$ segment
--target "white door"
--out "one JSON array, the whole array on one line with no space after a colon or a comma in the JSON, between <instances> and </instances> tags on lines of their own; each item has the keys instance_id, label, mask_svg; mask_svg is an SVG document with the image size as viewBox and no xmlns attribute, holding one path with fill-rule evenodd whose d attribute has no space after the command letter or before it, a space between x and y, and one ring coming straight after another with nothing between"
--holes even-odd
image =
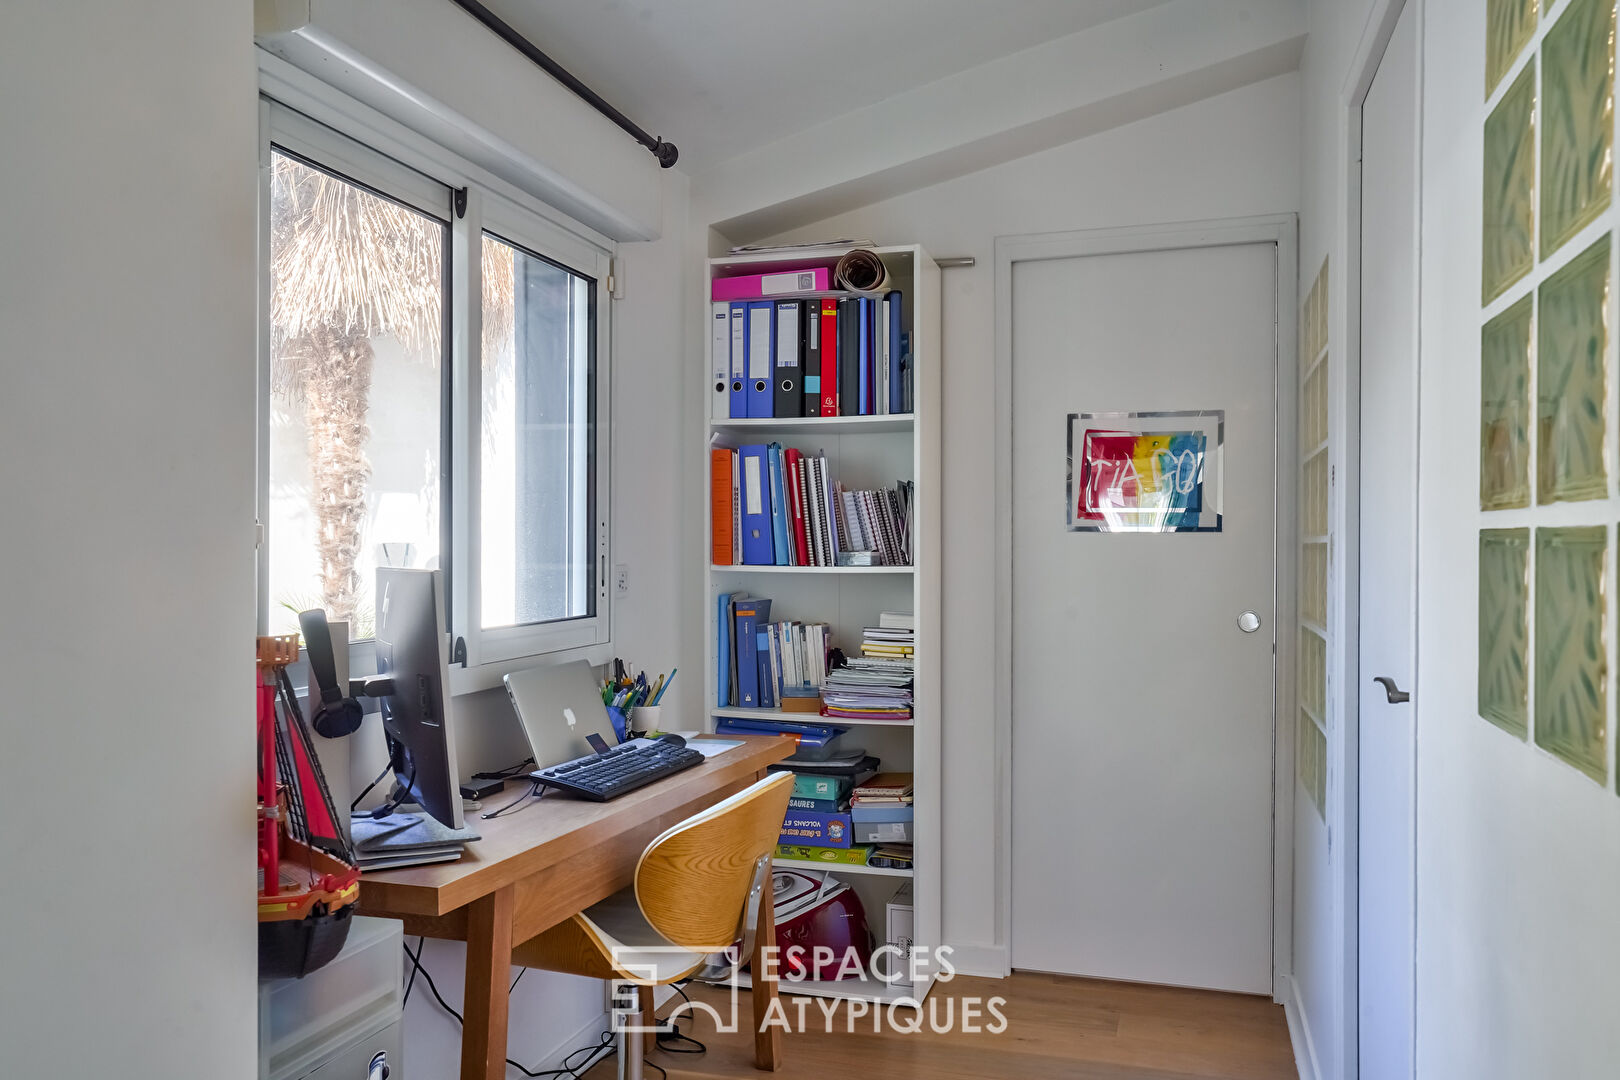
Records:
<instances>
[{"instance_id":1,"label":"white door","mask_svg":"<svg viewBox=\"0 0 1620 1080\"><path fill-rule=\"evenodd\" d=\"M1415 706L1396 702L1375 677L1386 677L1401 694L1414 692L1415 640L1417 383L1416 260L1417 16L1409 3L1399 19L1363 106L1361 282L1359 609L1359 858L1358 862L1359 1056L1362 1080L1409 1080L1414 1075L1415 927Z\"/></svg>"},{"instance_id":2,"label":"white door","mask_svg":"<svg viewBox=\"0 0 1620 1080\"><path fill-rule=\"evenodd\" d=\"M1274 566L1274 392L1277 246L1260 243L1018 262L1012 273L1013 663L1013 966L1026 969L1260 993L1271 991ZM1067 530L1067 415L1072 413L1224 410L1224 518L1219 532L1104 533ZM1262 620L1256 633L1238 628L1244 611Z\"/></svg>"}]
</instances>

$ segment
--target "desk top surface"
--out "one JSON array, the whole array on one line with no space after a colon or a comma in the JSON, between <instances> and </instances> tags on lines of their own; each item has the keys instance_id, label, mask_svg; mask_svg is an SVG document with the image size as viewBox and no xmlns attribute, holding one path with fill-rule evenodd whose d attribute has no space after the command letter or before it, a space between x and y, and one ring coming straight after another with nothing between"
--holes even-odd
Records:
<instances>
[{"instance_id":1,"label":"desk top surface","mask_svg":"<svg viewBox=\"0 0 1620 1080\"><path fill-rule=\"evenodd\" d=\"M373 906L402 911L446 912L564 860L716 790L753 776L795 752L793 740L769 736L727 736L725 740L743 742L697 765L605 803L569 798L552 791L501 817L485 820L480 814L505 806L523 790L517 783L487 801L484 810L470 813L466 824L483 838L470 844L458 861L364 873L361 880L361 909Z\"/></svg>"}]
</instances>

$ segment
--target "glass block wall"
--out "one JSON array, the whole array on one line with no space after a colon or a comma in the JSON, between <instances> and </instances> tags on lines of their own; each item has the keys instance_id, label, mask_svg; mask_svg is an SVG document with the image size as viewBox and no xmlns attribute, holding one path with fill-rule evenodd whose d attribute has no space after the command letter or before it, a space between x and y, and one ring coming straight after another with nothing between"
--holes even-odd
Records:
<instances>
[{"instance_id":1,"label":"glass block wall","mask_svg":"<svg viewBox=\"0 0 1620 1080\"><path fill-rule=\"evenodd\" d=\"M1328 583L1332 552L1328 512L1332 479L1329 452L1328 264L1325 259L1306 297L1301 317L1299 443L1301 456L1299 506L1301 548L1299 563L1299 629L1297 686L1299 710L1296 733L1296 776L1319 816L1325 817L1328 772L1327 749L1328 713L1327 709Z\"/></svg>"},{"instance_id":2,"label":"glass block wall","mask_svg":"<svg viewBox=\"0 0 1620 1080\"><path fill-rule=\"evenodd\" d=\"M1488 0L1484 118L1481 277L1477 711L1486 722L1602 785L1610 782L1609 597L1617 506L1615 497L1612 313L1615 0Z\"/></svg>"}]
</instances>

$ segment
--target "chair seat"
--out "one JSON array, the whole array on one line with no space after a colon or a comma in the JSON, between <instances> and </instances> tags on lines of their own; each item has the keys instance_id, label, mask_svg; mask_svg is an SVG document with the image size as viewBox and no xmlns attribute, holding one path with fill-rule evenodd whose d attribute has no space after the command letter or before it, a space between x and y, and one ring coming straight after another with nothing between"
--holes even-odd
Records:
<instances>
[{"instance_id":1,"label":"chair seat","mask_svg":"<svg viewBox=\"0 0 1620 1080\"><path fill-rule=\"evenodd\" d=\"M513 962L520 965L602 979L617 979L642 984L661 985L680 980L704 967L707 955L682 948L668 941L651 925L641 911L633 888L627 888L514 948Z\"/></svg>"},{"instance_id":2,"label":"chair seat","mask_svg":"<svg viewBox=\"0 0 1620 1080\"><path fill-rule=\"evenodd\" d=\"M608 955L616 958L622 974L635 976L661 985L681 979L701 967L706 962L706 955L684 949L663 937L647 920L631 886L588 908L580 917L600 940ZM646 973L650 971L657 973L649 979Z\"/></svg>"}]
</instances>

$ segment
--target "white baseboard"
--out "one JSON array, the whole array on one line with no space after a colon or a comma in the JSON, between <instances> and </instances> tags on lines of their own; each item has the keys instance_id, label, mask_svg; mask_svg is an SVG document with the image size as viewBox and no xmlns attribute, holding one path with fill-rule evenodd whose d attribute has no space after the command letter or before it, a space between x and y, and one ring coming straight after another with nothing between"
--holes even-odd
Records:
<instances>
[{"instance_id":1,"label":"white baseboard","mask_svg":"<svg viewBox=\"0 0 1620 1080\"><path fill-rule=\"evenodd\" d=\"M1289 976L1282 976L1284 991L1283 1005L1300 1080L1323 1080L1309 1026L1308 1016L1299 995L1298 982Z\"/></svg>"},{"instance_id":2,"label":"white baseboard","mask_svg":"<svg viewBox=\"0 0 1620 1080\"><path fill-rule=\"evenodd\" d=\"M539 1072L561 1069L564 1059L575 1052L599 1042L601 1033L611 1027L611 1020L605 1009L602 1014L590 1020L576 1031L562 1038L535 1063L524 1062L525 1066L532 1071Z\"/></svg>"},{"instance_id":3,"label":"white baseboard","mask_svg":"<svg viewBox=\"0 0 1620 1080\"><path fill-rule=\"evenodd\" d=\"M1005 946L991 945L953 945L949 960L959 974L995 978L1004 978L1011 973L1009 952Z\"/></svg>"}]
</instances>

